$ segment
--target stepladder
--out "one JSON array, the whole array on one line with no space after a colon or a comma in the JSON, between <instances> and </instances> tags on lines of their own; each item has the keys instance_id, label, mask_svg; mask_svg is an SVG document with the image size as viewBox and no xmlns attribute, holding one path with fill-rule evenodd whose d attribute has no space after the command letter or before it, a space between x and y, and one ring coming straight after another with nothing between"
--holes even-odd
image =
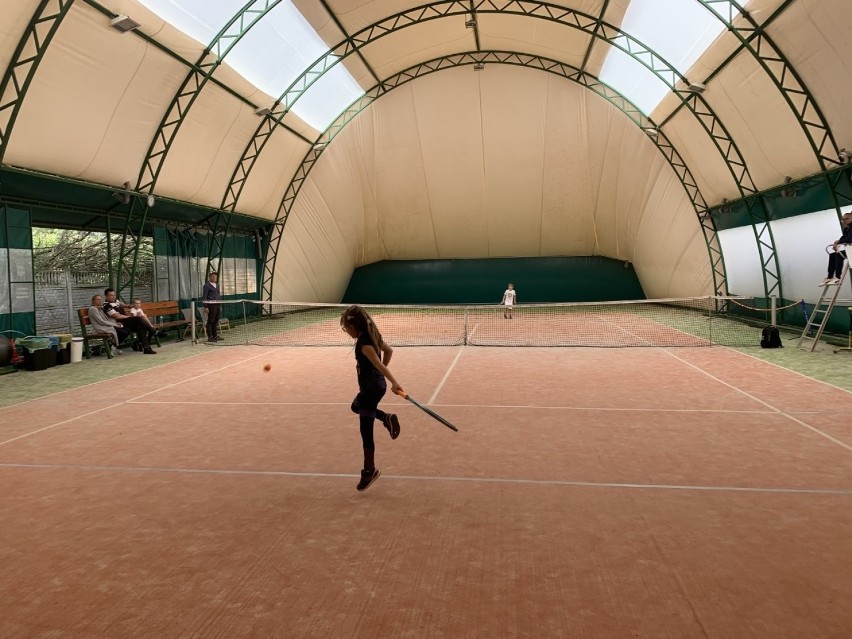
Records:
<instances>
[{"instance_id":1,"label":"stepladder","mask_svg":"<svg viewBox=\"0 0 852 639\"><path fill-rule=\"evenodd\" d=\"M840 295L844 285L848 281L849 265L849 259L844 259L840 277L827 278L819 285L822 289L820 297L814 306L796 347L813 352L816 348L830 319L832 311L838 303L852 303L852 299L841 299ZM842 251L847 247L841 247Z\"/></svg>"}]
</instances>

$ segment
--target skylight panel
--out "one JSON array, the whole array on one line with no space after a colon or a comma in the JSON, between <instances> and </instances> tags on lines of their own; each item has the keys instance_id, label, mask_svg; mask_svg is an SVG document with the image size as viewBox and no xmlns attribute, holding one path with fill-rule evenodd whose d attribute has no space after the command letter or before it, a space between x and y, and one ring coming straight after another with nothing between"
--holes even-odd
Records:
<instances>
[{"instance_id":1,"label":"skylight panel","mask_svg":"<svg viewBox=\"0 0 852 639\"><path fill-rule=\"evenodd\" d=\"M632 0L627 10L621 29L656 53L683 75L725 28L724 23L701 3L694 0ZM671 89L668 84L627 54L613 47L604 62L600 79L622 93L639 107L648 116ZM727 18L728 11L738 15L727 2L715 11Z\"/></svg>"},{"instance_id":2,"label":"skylight panel","mask_svg":"<svg viewBox=\"0 0 852 639\"><path fill-rule=\"evenodd\" d=\"M290 0L284 0L276 6L246 33L227 55L226 63L259 89L277 100L301 74L328 51L328 47ZM245 4L245 0L139 0L177 28L207 45ZM347 105L365 92L341 63L329 70L298 99L291 110L309 124L322 132Z\"/></svg>"}]
</instances>

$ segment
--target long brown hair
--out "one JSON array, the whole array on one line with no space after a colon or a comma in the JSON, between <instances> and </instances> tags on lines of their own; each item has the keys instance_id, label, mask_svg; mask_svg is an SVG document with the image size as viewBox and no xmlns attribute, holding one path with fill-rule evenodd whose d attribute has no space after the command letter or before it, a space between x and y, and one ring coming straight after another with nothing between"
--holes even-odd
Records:
<instances>
[{"instance_id":1,"label":"long brown hair","mask_svg":"<svg viewBox=\"0 0 852 639\"><path fill-rule=\"evenodd\" d=\"M383 346L384 342L383 338L379 330L374 321L367 311L360 306L356 305L352 305L341 314L340 323L341 327L353 327L361 334L366 332L370 337L377 349L379 349Z\"/></svg>"}]
</instances>

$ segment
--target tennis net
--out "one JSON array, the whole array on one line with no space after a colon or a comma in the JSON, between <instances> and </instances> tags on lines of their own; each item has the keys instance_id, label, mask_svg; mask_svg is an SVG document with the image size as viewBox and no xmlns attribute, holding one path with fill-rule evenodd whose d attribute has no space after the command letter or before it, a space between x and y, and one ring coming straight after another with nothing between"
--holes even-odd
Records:
<instances>
[{"instance_id":1,"label":"tennis net","mask_svg":"<svg viewBox=\"0 0 852 639\"><path fill-rule=\"evenodd\" d=\"M759 331L731 312L732 300L742 301L748 298L709 296L705 297L610 302L520 305L514 307L509 318L505 307L497 305L362 305L372 316L386 341L393 346L440 346L473 345L479 346L648 347L705 346L713 345L752 346L759 342ZM264 301L238 300L221 302L223 317L228 317L231 328L220 345L251 344L269 346L322 346L351 345L352 339L340 329L339 316L350 305L334 304L284 303Z\"/></svg>"}]
</instances>

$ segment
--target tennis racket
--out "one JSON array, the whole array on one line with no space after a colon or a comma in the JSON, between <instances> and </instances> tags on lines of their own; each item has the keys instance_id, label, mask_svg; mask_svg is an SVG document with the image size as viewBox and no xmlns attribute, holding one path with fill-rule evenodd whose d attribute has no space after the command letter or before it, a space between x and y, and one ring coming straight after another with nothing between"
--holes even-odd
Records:
<instances>
[{"instance_id":1,"label":"tennis racket","mask_svg":"<svg viewBox=\"0 0 852 639\"><path fill-rule=\"evenodd\" d=\"M406 393L402 392L397 392L397 394L410 402L430 416L450 429L458 433L458 428L450 422L435 412L423 405Z\"/></svg>"}]
</instances>

